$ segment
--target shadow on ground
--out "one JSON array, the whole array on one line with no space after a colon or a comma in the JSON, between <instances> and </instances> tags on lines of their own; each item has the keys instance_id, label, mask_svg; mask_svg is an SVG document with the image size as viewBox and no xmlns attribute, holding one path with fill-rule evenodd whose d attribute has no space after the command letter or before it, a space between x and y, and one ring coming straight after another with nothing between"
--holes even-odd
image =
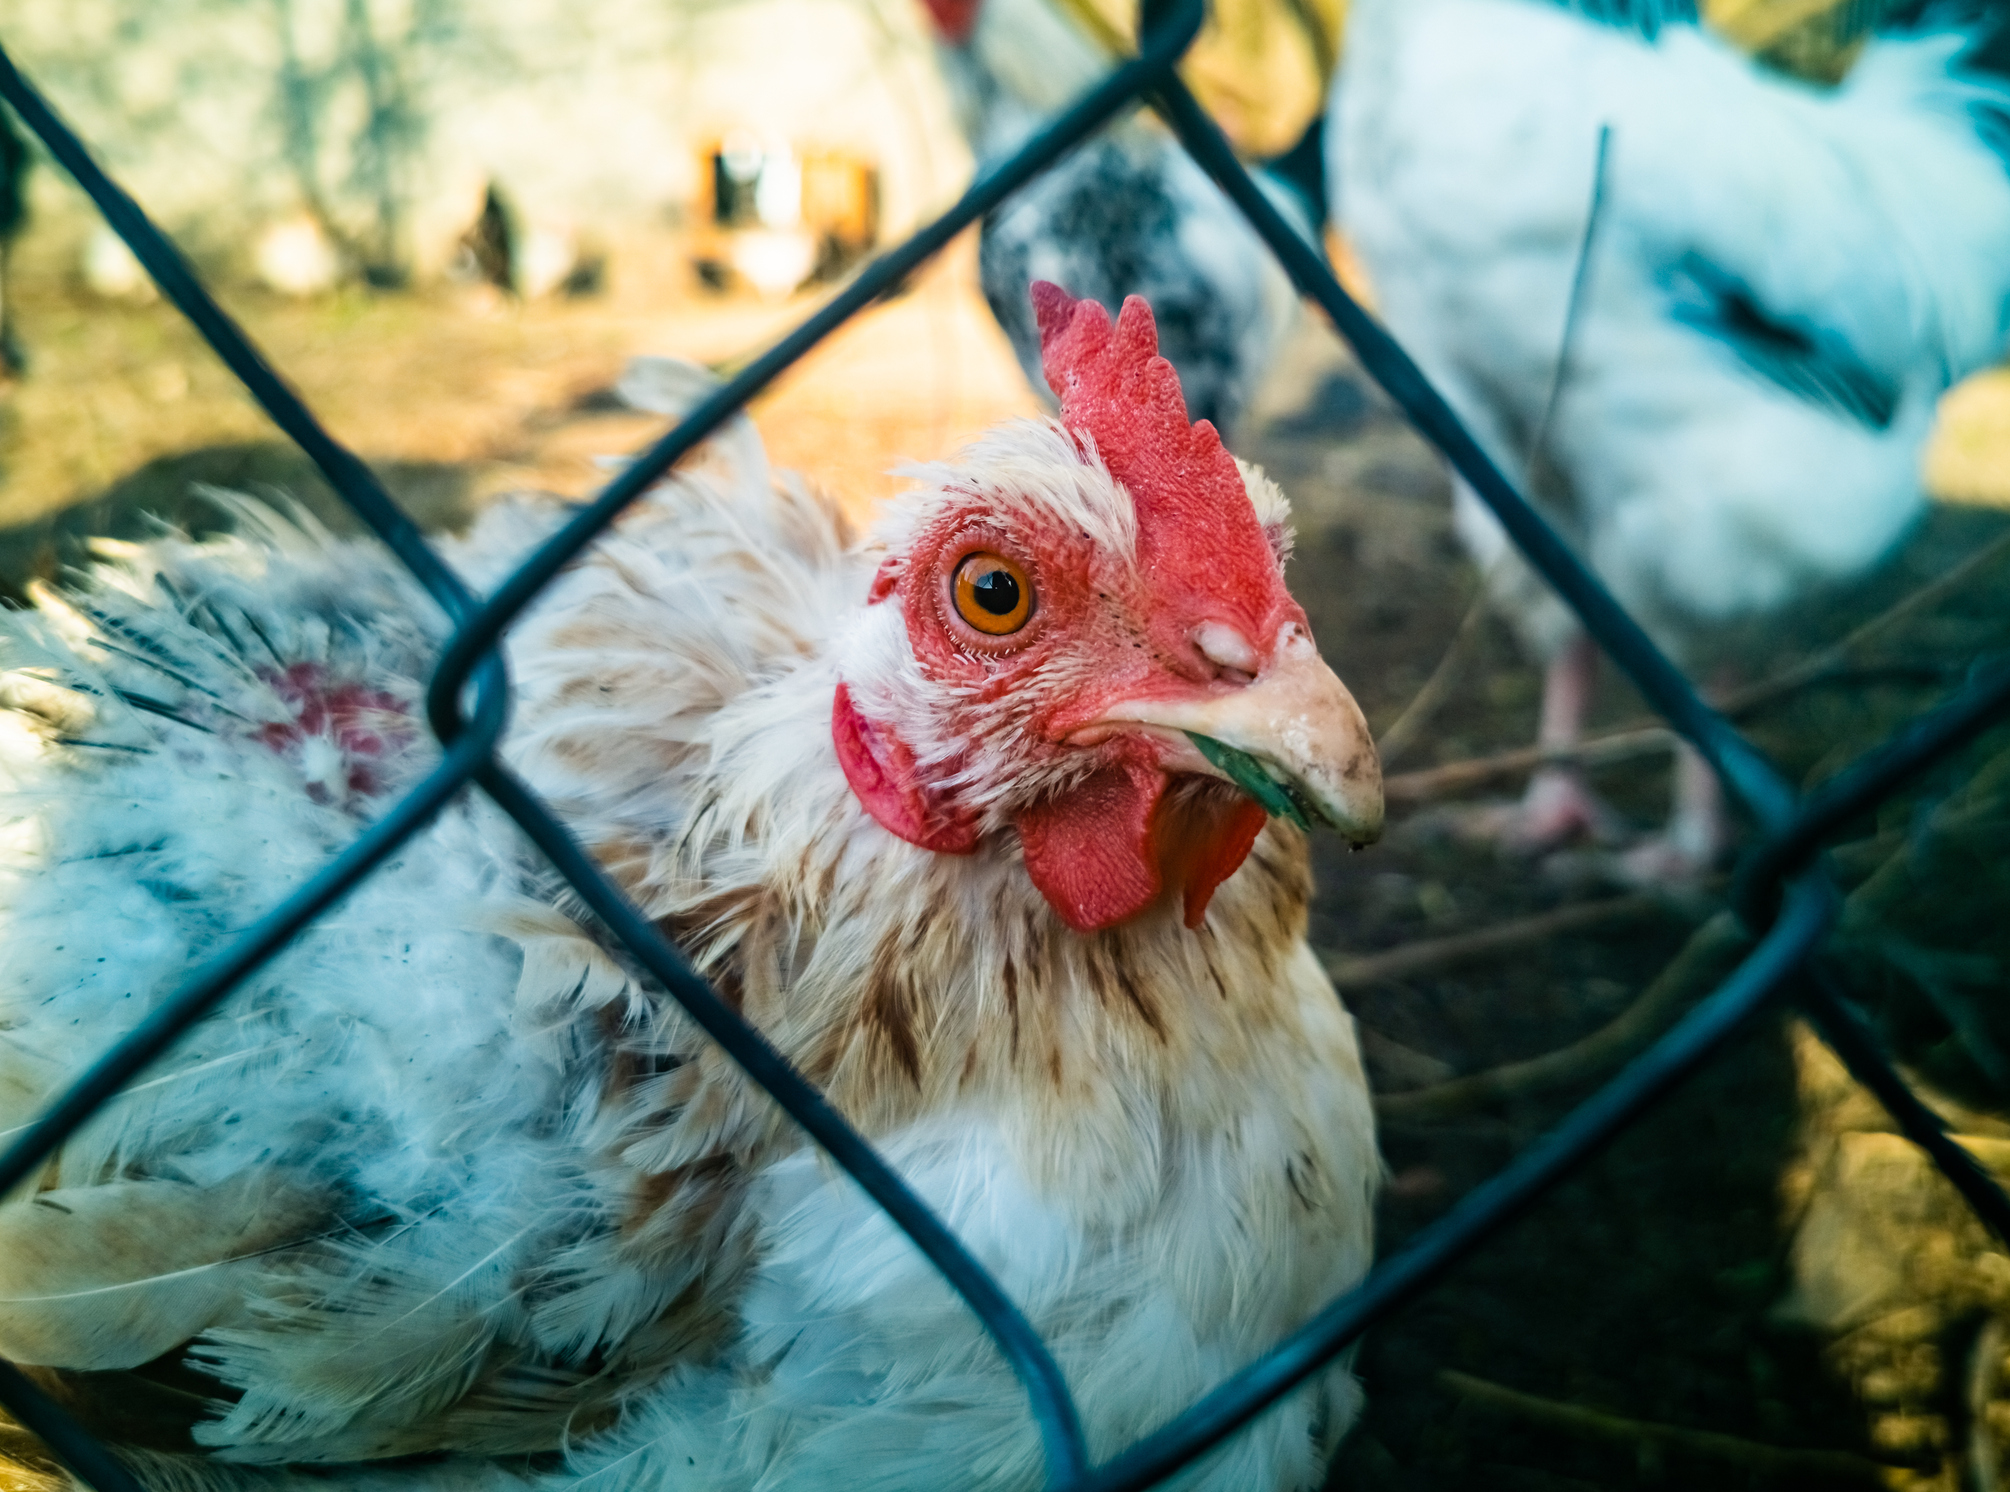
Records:
<instances>
[{"instance_id":1,"label":"shadow on ground","mask_svg":"<svg viewBox=\"0 0 2010 1492\"><path fill-rule=\"evenodd\" d=\"M276 441L221 444L152 460L92 496L31 523L0 530L0 598L19 605L31 580L55 581L64 570L87 562L90 539L141 540L158 532L162 524L200 538L229 527L228 513L207 494L216 489L271 500L297 502L334 533L359 534L363 527L298 448ZM457 464L402 461L372 465L377 477L402 508L428 530L458 529L473 517L478 487L468 467Z\"/></svg>"}]
</instances>

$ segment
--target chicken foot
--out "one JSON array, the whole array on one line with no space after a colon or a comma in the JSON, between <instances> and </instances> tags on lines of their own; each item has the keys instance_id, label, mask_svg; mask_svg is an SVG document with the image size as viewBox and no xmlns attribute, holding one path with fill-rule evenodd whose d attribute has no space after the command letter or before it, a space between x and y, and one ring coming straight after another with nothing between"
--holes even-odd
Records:
<instances>
[{"instance_id":1,"label":"chicken foot","mask_svg":"<svg viewBox=\"0 0 2010 1492\"><path fill-rule=\"evenodd\" d=\"M1670 812L1662 831L1626 849L1609 867L1613 878L1636 887L1689 883L1713 869L1729 842L1721 782L1705 760L1686 742L1676 741ZM1469 831L1517 855L1542 855L1580 839L1611 846L1627 837L1619 818L1592 790L1580 764L1559 762L1537 769L1518 803L1484 810L1474 818ZM1580 631L1551 659L1545 674L1536 745L1544 751L1565 751L1580 745L1597 682L1598 652L1589 635Z\"/></svg>"},{"instance_id":2,"label":"chicken foot","mask_svg":"<svg viewBox=\"0 0 2010 1492\"><path fill-rule=\"evenodd\" d=\"M1620 838L1621 827L1616 816L1591 790L1581 768L1572 762L1542 766L1533 774L1519 803L1490 806L1468 816L1463 832L1472 838L1489 841L1516 855L1539 856L1581 838L1608 844ZM1538 728L1538 748L1548 750L1569 749L1583 737L1586 714L1595 688L1598 656L1589 636L1580 632L1552 659L1546 671Z\"/></svg>"}]
</instances>

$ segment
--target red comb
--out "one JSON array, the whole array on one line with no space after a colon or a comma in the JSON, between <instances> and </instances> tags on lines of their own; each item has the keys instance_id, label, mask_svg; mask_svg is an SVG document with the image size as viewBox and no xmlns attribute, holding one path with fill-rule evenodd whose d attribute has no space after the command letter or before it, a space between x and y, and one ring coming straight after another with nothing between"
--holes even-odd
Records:
<instances>
[{"instance_id":1,"label":"red comb","mask_svg":"<svg viewBox=\"0 0 2010 1492\"><path fill-rule=\"evenodd\" d=\"M1155 318L1142 296L1127 296L1114 327L1105 308L1092 300L1076 300L1051 282L1037 281L1030 288L1042 339L1043 372L1060 401L1060 421L1072 432L1089 437L1112 474L1129 490L1138 512L1141 558L1151 570L1167 563L1191 564L1194 579L1211 573L1242 593L1259 612L1266 609L1273 588L1281 589L1276 562L1236 466L1211 422L1190 423L1176 369L1159 354Z\"/></svg>"},{"instance_id":2,"label":"red comb","mask_svg":"<svg viewBox=\"0 0 2010 1492\"><path fill-rule=\"evenodd\" d=\"M974 30L981 0L922 0L937 27L948 41L957 46L966 43Z\"/></svg>"}]
</instances>

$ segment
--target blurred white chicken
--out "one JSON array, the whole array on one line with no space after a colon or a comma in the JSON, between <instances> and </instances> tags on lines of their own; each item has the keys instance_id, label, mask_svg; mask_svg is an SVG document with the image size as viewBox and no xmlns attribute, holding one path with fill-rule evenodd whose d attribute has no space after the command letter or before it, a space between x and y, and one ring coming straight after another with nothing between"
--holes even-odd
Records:
<instances>
[{"instance_id":1,"label":"blurred white chicken","mask_svg":"<svg viewBox=\"0 0 2010 1492\"><path fill-rule=\"evenodd\" d=\"M1373 278L1383 317L1508 474L1521 480L1619 599L1680 662L1700 625L1779 607L1812 585L1872 567L1924 511L1917 462L1940 395L1955 379L2002 356L2010 326L2010 119L2002 7L1919 8L1869 41L1841 86L1823 89L1766 71L1657 0L1587 0L1577 8L1528 0L1358 0L1327 141L1338 214ZM1513 554L1492 518L1460 483L1456 524L1502 603L1548 668L1540 739L1564 746L1579 736L1597 657L1564 609ZM1643 880L1691 874L1721 854L1727 834L1715 777L1685 750L1666 832L1629 853L1626 873ZM1511 843L1544 848L1596 823L1602 812L1575 772L1540 772L1505 832Z\"/></svg>"},{"instance_id":2,"label":"blurred white chicken","mask_svg":"<svg viewBox=\"0 0 2010 1492\"><path fill-rule=\"evenodd\" d=\"M1278 488L1188 421L1140 300L1118 322L1043 285L1039 313L1061 417L1002 426L953 463L920 468L867 551L847 550L834 510L770 468L742 416L559 578L509 639L518 697L510 755L632 897L935 1206L1053 1345L1098 1457L1145 1433L1295 1325L1366 1269L1377 1157L1353 1028L1306 941L1306 839L1261 806L1371 839L1382 814L1373 744L1282 582L1287 510ZM877 1209L591 925L495 810L473 796L455 804L62 1148L27 1194L0 1204L0 1356L33 1365L159 1489L250 1488L256 1467L312 1466L315 1486L655 1489L1040 1487L1042 1458L1023 1394L969 1312ZM301 533L246 505L241 538L121 548L85 585L6 620L0 718L0 1134L10 1132L209 954L348 843L433 761L417 702L441 624L377 549ZM1188 1484L1224 1492L1312 1488L1359 1395L1336 1367L1237 1437ZM458 556L487 585L547 520L504 507ZM656 361L630 373L631 402L672 412L711 387L696 370Z\"/></svg>"},{"instance_id":3,"label":"blurred white chicken","mask_svg":"<svg viewBox=\"0 0 2010 1492\"><path fill-rule=\"evenodd\" d=\"M980 231L980 275L984 293L1034 389L1044 395L1039 336L1025 292L1033 280L1047 280L1113 311L1128 294L1143 295L1157 315L1163 353L1179 373L1191 414L1230 435L1298 314L1297 292L1260 237L1155 118L1135 113L1106 129L1021 190L986 219ZM1117 57L1090 37L1079 17L1051 0L926 0L937 31L940 57L980 171L1001 162L1108 72ZM1273 202L1310 239L1323 212L1313 177L1258 173Z\"/></svg>"}]
</instances>

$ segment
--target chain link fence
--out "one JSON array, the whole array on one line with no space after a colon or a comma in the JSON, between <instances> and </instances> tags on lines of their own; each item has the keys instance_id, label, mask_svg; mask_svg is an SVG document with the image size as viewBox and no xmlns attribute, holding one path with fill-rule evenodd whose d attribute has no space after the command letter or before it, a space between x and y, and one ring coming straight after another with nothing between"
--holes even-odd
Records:
<instances>
[{"instance_id":1,"label":"chain link fence","mask_svg":"<svg viewBox=\"0 0 2010 1492\"><path fill-rule=\"evenodd\" d=\"M361 460L336 442L203 287L181 256L0 49L0 95L81 186L169 298L356 514L403 563L456 626L430 682L427 717L444 750L435 770L333 862L187 979L148 1019L109 1049L0 1156L0 1196L19 1186L78 1128L313 919L328 910L466 786L477 785L521 826L597 916L683 1007L884 1208L976 1313L1023 1385L1043 1443L1049 1492L1128 1492L1158 1483L1243 1426L1486 1243L1715 1053L1764 1005L1791 997L1854 1075L1944 1172L1995 1235L2010 1243L2010 1200L1896 1072L1866 1020L1808 962L1840 905L1821 860L1824 844L1851 821L1993 724L2010 704L2010 665L1979 673L1955 694L1804 796L1696 691L1492 462L1398 344L1342 290L1323 258L1281 219L1173 69L1203 24L1204 0L1177 0L1149 10L1140 50L1006 161L980 177L948 212L872 264L827 305L735 376L627 467L487 597L476 596L446 566ZM1277 255L1299 291L1322 307L1370 375L1491 508L1521 550L1656 710L1720 772L1762 831L1735 879L1734 902L1755 942L1740 965L1658 1042L1508 1165L1286 1338L1161 1427L1102 1464L1091 1464L1069 1389L1040 1337L998 1284L832 1106L715 992L627 900L546 806L496 755L509 704L498 642L506 628L558 572L687 453L812 348L1098 129L1140 102L1152 106ZM14 1367L0 1362L0 1404L97 1492L142 1492L131 1471Z\"/></svg>"}]
</instances>

